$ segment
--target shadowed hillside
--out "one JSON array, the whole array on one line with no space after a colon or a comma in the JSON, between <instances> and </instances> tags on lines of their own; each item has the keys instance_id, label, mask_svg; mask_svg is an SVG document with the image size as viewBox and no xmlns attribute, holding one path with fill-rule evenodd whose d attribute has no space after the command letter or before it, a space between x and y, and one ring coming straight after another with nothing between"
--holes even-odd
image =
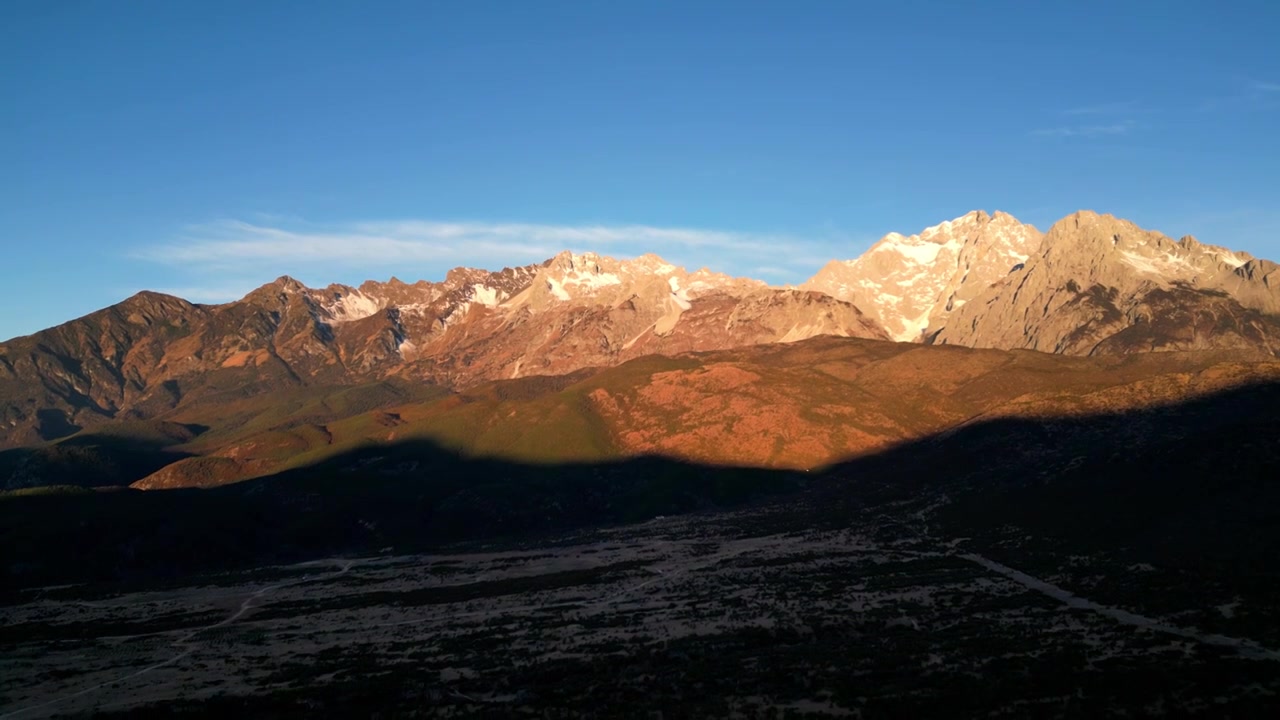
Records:
<instances>
[{"instance_id":1,"label":"shadowed hillside","mask_svg":"<svg viewBox=\"0 0 1280 720\"><path fill-rule=\"evenodd\" d=\"M417 439L359 448L310 466L251 481L207 490L12 493L0 499L4 567L13 586L87 579L129 579L340 553L373 553L392 546L398 552L462 540L514 539L597 525L646 520L656 515L723 508L783 493L794 493L772 516L779 532L848 523L869 507L878 507L915 535L972 538L997 552L1010 538L1055 552L1083 546L1164 559L1197 572L1252 573L1280 548L1274 507L1279 507L1280 427L1273 411L1280 399L1280 384L1261 382L1181 403L1093 415L982 420L816 473L709 466L657 458L578 464L525 464L465 457Z\"/></svg>"},{"instance_id":2,"label":"shadowed hillside","mask_svg":"<svg viewBox=\"0 0 1280 720\"><path fill-rule=\"evenodd\" d=\"M463 456L423 440L401 440L345 451L308 467L212 489L27 491L0 496L0 566L6 571L1 599L10 617L0 634L35 685L16 688L8 708L155 716L313 717L318 704L344 715L374 707L488 718L518 707L545 714L589 703L611 717L639 708L720 717L744 707L861 708L870 717L996 716L1011 707L1052 707L1051 717L1098 717L1118 708L1171 707L1173 717L1270 717L1280 656L1279 473L1278 383L1255 381L1182 401L1127 409L982 418L818 472L727 468L648 457L615 462L531 464Z\"/></svg>"},{"instance_id":3,"label":"shadowed hillside","mask_svg":"<svg viewBox=\"0 0 1280 720\"><path fill-rule=\"evenodd\" d=\"M872 508L901 532L959 546L1035 574L1052 575L1093 598L1161 616L1189 603L1206 610L1182 621L1221 631L1241 632L1280 645L1280 572L1273 561L1280 553L1280 393L1280 383L1257 383L1185 402L1132 411L1082 416L986 420L836 467L824 476L813 498L824 520L838 525L864 508ZM1105 577L1073 557L1107 558L1122 573ZM1213 608L1241 602L1251 610L1226 619Z\"/></svg>"},{"instance_id":4,"label":"shadowed hillside","mask_svg":"<svg viewBox=\"0 0 1280 720\"><path fill-rule=\"evenodd\" d=\"M754 469L707 467L659 458L640 458L610 463L561 465L524 465L499 461L467 459L426 441L410 441L358 449L310 467L214 489L96 492L75 488L44 488L0 494L0 551L10 586L89 580L124 580L179 576L201 571L343 553L376 553L392 548L401 552L457 541L522 538L593 525L645 521L657 515L725 508L798 487L796 474Z\"/></svg>"},{"instance_id":5,"label":"shadowed hillside","mask_svg":"<svg viewBox=\"0 0 1280 720\"><path fill-rule=\"evenodd\" d=\"M1184 402L1131 411L1072 417L1006 418L978 422L831 468L821 476L821 495L829 502L936 504L927 526L948 533L995 540L1003 536L1006 526L1032 528L1044 535L1100 548L1141 548L1178 563L1212 555L1214 564L1228 557L1239 563L1256 563L1280 547L1249 542L1263 539L1274 544L1280 537L1269 537L1280 525L1280 415L1280 383L1257 383Z\"/></svg>"},{"instance_id":6,"label":"shadowed hillside","mask_svg":"<svg viewBox=\"0 0 1280 720\"><path fill-rule=\"evenodd\" d=\"M213 485L275 471L290 461L306 464L305 450L328 445L323 426L338 419L360 415L384 406L429 401L447 393L435 386L389 380L363 385L282 389L265 394L242 390L228 390L211 395L179 415L165 419L120 421L101 425L58 440L0 451L0 488L9 490L50 485L70 485L86 487L126 486L176 465L186 481L178 485ZM192 482L194 468L211 468L207 483ZM234 442L245 439L253 451L246 456ZM226 447L231 457L205 458Z\"/></svg>"},{"instance_id":7,"label":"shadowed hillside","mask_svg":"<svg viewBox=\"0 0 1280 720\"><path fill-rule=\"evenodd\" d=\"M209 428L196 424L138 421L105 427L95 432L83 432L59 442L40 446L0 451L0 487L10 490L37 486L75 486L88 487L125 486L183 458L191 457L192 453L174 448L192 441Z\"/></svg>"}]
</instances>

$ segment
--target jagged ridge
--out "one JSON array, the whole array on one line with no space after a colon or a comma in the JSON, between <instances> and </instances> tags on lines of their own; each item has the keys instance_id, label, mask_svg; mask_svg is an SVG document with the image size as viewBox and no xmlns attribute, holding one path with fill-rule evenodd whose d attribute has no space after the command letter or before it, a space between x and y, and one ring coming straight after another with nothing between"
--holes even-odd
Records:
<instances>
[{"instance_id":1,"label":"jagged ridge","mask_svg":"<svg viewBox=\"0 0 1280 720\"><path fill-rule=\"evenodd\" d=\"M340 385L392 378L456 389L493 379L569 373L584 368L614 365L635 357L793 341L819 335L883 338L1081 355L1228 348L1273 358L1280 350L1280 271L1276 264L1185 237L1178 242L1107 215L1081 211L1055 224L1046 235L1006 213L975 211L908 237L892 232L856 260L832 262L796 290L701 270L689 272L650 254L631 260L565 252L538 264L495 271L457 267L441 282L377 282L312 289L286 275L235 302L209 307L154 293L142 293L114 306L42 332L0 344L0 447L56 438L108 422L152 418L196 401L314 385Z\"/></svg>"},{"instance_id":2,"label":"jagged ridge","mask_svg":"<svg viewBox=\"0 0 1280 720\"><path fill-rule=\"evenodd\" d=\"M611 365L645 354L718 349L750 344L797 340L821 334L885 339L883 331L854 306L820 294L768 287L764 283L700 270L690 273L650 254L631 261L564 252L540 264L496 271L457 268L440 283L367 282L356 288L339 284L316 290L286 276L253 291L239 301L214 307L147 292L113 307L34 335L0 344L0 447L56 438L113 420L149 418L210 396L242 395L307 385L339 385L391 377L461 389L487 380L535 374L562 374L582 368Z\"/></svg>"}]
</instances>

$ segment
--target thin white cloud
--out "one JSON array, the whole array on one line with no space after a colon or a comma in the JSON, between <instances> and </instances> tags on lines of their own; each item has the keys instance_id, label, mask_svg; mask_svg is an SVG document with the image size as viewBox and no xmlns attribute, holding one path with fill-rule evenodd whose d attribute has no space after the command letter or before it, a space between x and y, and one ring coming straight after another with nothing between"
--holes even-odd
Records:
<instances>
[{"instance_id":1,"label":"thin white cloud","mask_svg":"<svg viewBox=\"0 0 1280 720\"><path fill-rule=\"evenodd\" d=\"M418 236L369 232L350 227L293 230L233 220L193 227L175 241L139 249L132 254L141 259L170 264L203 263L210 269L230 269L280 261L301 265L340 263L348 265L376 265L388 262L438 261L461 253L499 253L518 258L546 255L548 248L525 242L494 242L482 235L452 236L443 233L432 236Z\"/></svg>"},{"instance_id":2,"label":"thin white cloud","mask_svg":"<svg viewBox=\"0 0 1280 720\"><path fill-rule=\"evenodd\" d=\"M1090 138L1123 135L1129 133L1136 125L1131 121L1126 120L1121 122L1106 124L1064 126L1034 130L1029 133L1033 136L1071 138L1069 137Z\"/></svg>"},{"instance_id":3,"label":"thin white cloud","mask_svg":"<svg viewBox=\"0 0 1280 720\"><path fill-rule=\"evenodd\" d=\"M401 221L395 222L361 223L354 226L357 230L374 234L413 239L418 242L480 240L496 245L513 242L541 247L604 246L626 243L643 243L665 246L698 247L717 247L742 251L761 251L773 247L765 236L737 232L703 229L669 228L640 225L607 226L603 225L553 225L518 223L448 223L424 221Z\"/></svg>"},{"instance_id":4,"label":"thin white cloud","mask_svg":"<svg viewBox=\"0 0 1280 720\"><path fill-rule=\"evenodd\" d=\"M286 273L318 287L334 282L352 284L394 275L407 280L440 280L450 267L462 266L491 269L540 262L563 250L594 251L624 259L652 252L691 270L704 267L739 276L771 276L776 281L799 282L832 259L856 257L867 243L853 241L845 234L827 229L808 237L716 229L631 225L450 221L422 219L382 220L319 225L281 216L258 216L253 220L227 220L189 227L169 241L133 249L130 257L163 267L167 280L161 290L196 302L216 303L236 299L275 277Z\"/></svg>"},{"instance_id":5,"label":"thin white cloud","mask_svg":"<svg viewBox=\"0 0 1280 720\"><path fill-rule=\"evenodd\" d=\"M299 264L341 263L360 266L382 265L391 262L426 262L478 257L508 262L545 259L564 249L592 249L627 246L660 252L671 248L726 250L746 255L767 255L778 251L778 243L798 240L727 231L635 225L551 225L512 223L444 222L415 220L354 223L321 228L289 229L234 220L188 228L183 236L173 241L139 249L132 253L135 258L170 264L206 263L215 268L239 267L249 263L284 261Z\"/></svg>"}]
</instances>

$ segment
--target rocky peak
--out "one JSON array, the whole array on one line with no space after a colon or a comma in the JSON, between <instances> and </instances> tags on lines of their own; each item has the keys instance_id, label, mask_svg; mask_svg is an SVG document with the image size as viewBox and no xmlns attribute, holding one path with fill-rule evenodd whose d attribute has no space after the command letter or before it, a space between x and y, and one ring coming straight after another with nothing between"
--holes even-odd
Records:
<instances>
[{"instance_id":1,"label":"rocky peak","mask_svg":"<svg viewBox=\"0 0 1280 720\"><path fill-rule=\"evenodd\" d=\"M642 270L658 274L669 274L676 271L678 268L665 260L665 259L654 253L646 253L632 260L631 264L635 267ZM703 267L703 271L707 270Z\"/></svg>"},{"instance_id":2,"label":"rocky peak","mask_svg":"<svg viewBox=\"0 0 1280 720\"><path fill-rule=\"evenodd\" d=\"M465 267L456 267L447 271L443 284L452 288L458 287L478 281L489 274L487 270Z\"/></svg>"},{"instance_id":3,"label":"rocky peak","mask_svg":"<svg viewBox=\"0 0 1280 720\"><path fill-rule=\"evenodd\" d=\"M241 302L252 304L261 307L269 307L275 309L289 304L298 298L305 298L312 290L292 277L284 275L251 291L242 298Z\"/></svg>"},{"instance_id":4,"label":"rocky peak","mask_svg":"<svg viewBox=\"0 0 1280 720\"><path fill-rule=\"evenodd\" d=\"M858 259L830 262L800 288L819 291L854 303L888 331L898 341L919 341L932 329L942 325L950 313L1002 278L1021 263L1041 244L1041 232L1002 211L990 215L978 209L952 220L929 227L915 235L905 236L895 232L887 234Z\"/></svg>"},{"instance_id":5,"label":"rocky peak","mask_svg":"<svg viewBox=\"0 0 1280 720\"><path fill-rule=\"evenodd\" d=\"M170 319L179 317L194 308L193 304L181 298L161 293L150 291L141 291L123 301L117 306L127 317L134 318L149 324L154 320L160 318Z\"/></svg>"},{"instance_id":6,"label":"rocky peak","mask_svg":"<svg viewBox=\"0 0 1280 720\"><path fill-rule=\"evenodd\" d=\"M1162 233L1144 229L1129 221L1089 211L1080 211L1054 224L1044 238L1042 263L1059 274L1069 274L1076 282L1099 283L1118 288L1131 288L1141 283L1164 285L1179 283L1214 286L1221 285L1221 277L1231 273L1253 258L1245 253L1236 253L1226 248L1202 243L1189 235L1176 242Z\"/></svg>"},{"instance_id":7,"label":"rocky peak","mask_svg":"<svg viewBox=\"0 0 1280 720\"><path fill-rule=\"evenodd\" d=\"M554 257L538 271L528 290L510 303L513 307L528 306L538 308L557 303L583 303L595 306L612 306L632 298L640 298L643 303L671 303L679 310L694 298L712 292L740 294L768 286L761 281L733 277L703 269L691 273L651 253L632 259L618 259L589 252L578 254L565 250Z\"/></svg>"},{"instance_id":8,"label":"rocky peak","mask_svg":"<svg viewBox=\"0 0 1280 720\"><path fill-rule=\"evenodd\" d=\"M161 303L159 304L166 304L175 302L180 303L187 303L187 301L172 295L148 290L142 290L120 302L120 304L126 306Z\"/></svg>"},{"instance_id":9,"label":"rocky peak","mask_svg":"<svg viewBox=\"0 0 1280 720\"><path fill-rule=\"evenodd\" d=\"M309 289L306 285L288 275L282 275L267 285L270 287L285 292L304 292Z\"/></svg>"},{"instance_id":10,"label":"rocky peak","mask_svg":"<svg viewBox=\"0 0 1280 720\"><path fill-rule=\"evenodd\" d=\"M984 347L1025 348L1073 354L1110 351L1115 348L1176 349L1245 346L1272 347L1272 321L1266 314L1280 313L1280 291L1249 271L1258 261L1245 254L1185 237L1179 241L1108 214L1080 210L1052 225L1038 250L1004 282L994 285L968 306L958 309L936 335L936 342Z\"/></svg>"},{"instance_id":11,"label":"rocky peak","mask_svg":"<svg viewBox=\"0 0 1280 720\"><path fill-rule=\"evenodd\" d=\"M602 258L593 252L587 252L576 254L569 250L565 250L552 257L547 266L566 273L579 272L600 273L601 269L599 263Z\"/></svg>"}]
</instances>

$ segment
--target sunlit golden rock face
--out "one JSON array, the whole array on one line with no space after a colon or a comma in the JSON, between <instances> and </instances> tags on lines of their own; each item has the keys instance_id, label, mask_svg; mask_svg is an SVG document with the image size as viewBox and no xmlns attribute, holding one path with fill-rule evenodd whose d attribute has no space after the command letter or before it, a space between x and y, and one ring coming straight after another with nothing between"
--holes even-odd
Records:
<instances>
[{"instance_id":1,"label":"sunlit golden rock face","mask_svg":"<svg viewBox=\"0 0 1280 720\"><path fill-rule=\"evenodd\" d=\"M931 340L935 342L981 347L1024 348L1077 355L1222 348L1253 350L1272 357L1280 348L1280 268L1274 263L1200 242L1189 236L1177 241L1112 216L1082 211L1057 222L1047 233L1038 251L1022 266L955 312Z\"/></svg>"},{"instance_id":2,"label":"sunlit golden rock face","mask_svg":"<svg viewBox=\"0 0 1280 720\"><path fill-rule=\"evenodd\" d=\"M1038 249L1042 235L1034 226L1022 223L1008 213L975 211L909 236L891 232L871 247L855 260L833 260L801 287L819 291L854 303L883 326L896 341L920 341L946 324L950 314L1010 274Z\"/></svg>"}]
</instances>

